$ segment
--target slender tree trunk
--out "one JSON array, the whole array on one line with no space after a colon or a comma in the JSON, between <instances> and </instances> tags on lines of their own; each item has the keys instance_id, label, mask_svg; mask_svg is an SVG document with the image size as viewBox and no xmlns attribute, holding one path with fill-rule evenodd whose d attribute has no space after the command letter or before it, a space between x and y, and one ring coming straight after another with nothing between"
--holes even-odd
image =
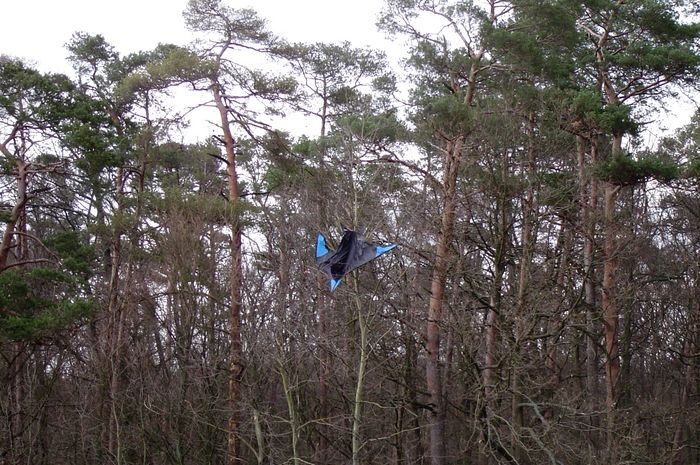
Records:
<instances>
[{"instance_id":1,"label":"slender tree trunk","mask_svg":"<svg viewBox=\"0 0 700 465\"><path fill-rule=\"evenodd\" d=\"M363 445L361 441L361 430L363 422L365 379L369 354L368 329L368 325L361 304L358 292L357 280L355 278L355 304L357 313L360 336L360 358L357 372L357 376L353 408L352 439L352 465L360 465L362 462L360 453Z\"/></svg>"},{"instance_id":2,"label":"slender tree trunk","mask_svg":"<svg viewBox=\"0 0 700 465\"><path fill-rule=\"evenodd\" d=\"M685 374L678 406L678 422L674 433L672 453L670 464L675 465L680 465L688 462L687 440L688 430L687 420L685 415L688 410L690 398L695 380L695 368L696 362L694 358L698 352L698 335L700 335L700 304L691 301L691 305L695 307L695 312L691 311L689 316L690 322L683 349L682 360L685 366Z\"/></svg>"},{"instance_id":3,"label":"slender tree trunk","mask_svg":"<svg viewBox=\"0 0 700 465\"><path fill-rule=\"evenodd\" d=\"M502 295L507 265L506 256L511 240L509 232L511 221L511 203L504 191L500 191L496 199L493 247L494 251L493 268L493 280L489 294L489 304L486 315L485 330L484 364L482 378L484 393L483 422L481 434L481 441L483 446L481 462L488 463L491 452L491 448L496 445L492 442L490 423L491 419L491 409L495 406L497 378L498 359L497 355L500 330L500 316L502 308ZM503 152L499 176L505 180L508 169L507 154Z\"/></svg>"},{"instance_id":4,"label":"slender tree trunk","mask_svg":"<svg viewBox=\"0 0 700 465\"><path fill-rule=\"evenodd\" d=\"M547 344L545 365L549 374L549 378L548 383L552 391L560 386L561 379L560 366L558 360L557 342L559 338L559 333L562 328L562 322L563 318L561 312L562 298L565 298L565 290L563 295L556 293L554 295L557 302L552 306L554 312L549 319L548 328L548 333L553 336L547 339ZM571 253L573 237L573 230L563 224L559 229L557 243L555 250L559 258L557 260L551 273L552 281L556 283L557 289L563 290L567 289L567 275ZM580 391L584 392L582 385ZM551 410L546 411L551 413Z\"/></svg>"},{"instance_id":5,"label":"slender tree trunk","mask_svg":"<svg viewBox=\"0 0 700 465\"><path fill-rule=\"evenodd\" d=\"M592 402L596 397L597 387L596 350L596 342L595 309L596 305L595 290L594 250L595 244L595 231L596 227L595 214L597 207L598 188L596 178L591 178L586 169L597 161L597 136L593 135L590 139L590 166L586 161L586 138L579 135L577 139L579 190L579 194L581 209L581 224L583 239L583 277L586 323L586 385L587 397Z\"/></svg>"},{"instance_id":6,"label":"slender tree trunk","mask_svg":"<svg viewBox=\"0 0 700 465\"><path fill-rule=\"evenodd\" d=\"M397 426L397 441L399 444L397 447L398 463L403 464L412 464L421 465L423 458L424 452L422 448L422 442L419 418L409 407L417 404L416 391L416 375L417 355L416 342L412 334L409 333L404 335L405 347L402 394L405 405L400 406L401 417L401 422ZM407 328L403 328L402 332L406 332L411 331ZM404 429L408 427L408 432Z\"/></svg>"},{"instance_id":7,"label":"slender tree trunk","mask_svg":"<svg viewBox=\"0 0 700 465\"><path fill-rule=\"evenodd\" d=\"M330 352L328 348L329 340L328 312L329 300L327 296L327 280L324 276L320 276L317 281L318 305L317 309L318 321L318 330L320 342L319 347L319 415L321 422L317 427L319 435L315 455L316 462L322 465L327 465L329 444L327 427L322 426L327 423L330 415L328 396L329 390L328 386L330 375ZM320 145L320 159L319 164L322 173L325 172L326 148L326 137L328 114L328 100L324 97L321 114ZM321 191L318 204L319 216L319 223L323 226L328 225L328 217L325 191ZM323 95L326 95L326 84L324 80Z\"/></svg>"},{"instance_id":8,"label":"slender tree trunk","mask_svg":"<svg viewBox=\"0 0 700 465\"><path fill-rule=\"evenodd\" d=\"M231 237L230 241L231 255L230 284L230 311L229 315L230 323L229 386L228 390L230 411L228 423L227 450L227 465L234 465L242 463L240 454L239 427L239 416L241 392L241 386L240 382L244 367L242 356L241 335L241 310L242 272L242 233L239 218L238 206L239 202L239 192L236 159L235 142L231 131L229 115L218 82L214 82L211 86L215 104L219 113L227 161L228 185L228 193L233 217L231 226Z\"/></svg>"},{"instance_id":9,"label":"slender tree trunk","mask_svg":"<svg viewBox=\"0 0 700 465\"><path fill-rule=\"evenodd\" d=\"M8 342L9 361L5 378L7 393L7 410L3 419L6 423L8 442L5 446L5 451L8 455L11 463L27 463L31 458L28 454L26 442L26 421L31 421L31 416L25 412L26 379L27 367L30 357L30 352L26 344L22 342Z\"/></svg>"},{"instance_id":10,"label":"slender tree trunk","mask_svg":"<svg viewBox=\"0 0 700 465\"><path fill-rule=\"evenodd\" d=\"M442 397L442 386L440 364L440 325L442 317L448 260L448 252L454 229L454 219L456 206L457 182L466 136L461 134L447 144L444 152L443 195L444 193L441 223L439 232L431 281L431 294L425 332L427 356L426 365L426 381L429 399L430 410L428 415L430 435L430 465L440 465L444 464L445 448L444 426L445 420L444 401ZM481 70L481 61L485 50L483 46L473 54L468 79L468 83L463 103L467 108L472 105L476 94L478 74ZM496 21L492 8L491 21ZM456 91L458 86L454 85Z\"/></svg>"},{"instance_id":11,"label":"slender tree trunk","mask_svg":"<svg viewBox=\"0 0 700 465\"><path fill-rule=\"evenodd\" d=\"M11 211L9 220L7 221L0 245L0 273L10 266L9 259L10 253L15 235L15 230L19 221L23 214L24 208L28 200L27 187L30 164L20 160L16 160L17 199ZM1 153L9 153L5 148Z\"/></svg>"},{"instance_id":12,"label":"slender tree trunk","mask_svg":"<svg viewBox=\"0 0 700 465\"><path fill-rule=\"evenodd\" d=\"M410 292L404 293L404 307L406 311L407 325L402 326L406 348L404 361L403 382L404 405L402 410L410 420L404 422L409 427L409 431L400 435L402 440L402 448L405 453L400 459L401 463L420 465L425 463L426 455L424 449L423 438L420 417L414 410L418 403L417 375L418 359L418 348L414 330L416 322L419 321L419 316L412 305L412 296L419 295L419 274L417 270L410 284Z\"/></svg>"},{"instance_id":13,"label":"slender tree trunk","mask_svg":"<svg viewBox=\"0 0 700 465\"><path fill-rule=\"evenodd\" d=\"M318 442L315 455L317 464L326 465L328 457L328 447L327 428L323 427L329 420L330 412L328 398L328 381L330 377L330 352L327 346L329 343L329 333L327 312L328 300L325 295L326 290L325 287L327 280L323 278L319 278L317 285L319 291L318 308L318 328L320 341L319 348L319 416L322 424L318 426L319 433Z\"/></svg>"},{"instance_id":14,"label":"slender tree trunk","mask_svg":"<svg viewBox=\"0 0 700 465\"><path fill-rule=\"evenodd\" d=\"M300 433L299 429L299 424L297 412L297 406L292 385L290 383L289 375L286 364L287 363L281 355L278 361L279 371L281 378L286 402L288 409L289 421L291 438L292 456L292 461L293 465L300 465L300 458L298 450L298 445ZM283 341L283 344L290 342L288 341Z\"/></svg>"},{"instance_id":15,"label":"slender tree trunk","mask_svg":"<svg viewBox=\"0 0 700 465\"><path fill-rule=\"evenodd\" d=\"M505 270L505 266L501 255L498 250L495 260L494 279L489 299L489 307L487 311L485 334L485 360L483 374L483 382L486 401L492 400L495 393L497 358L496 354L499 329L499 313L501 305L501 295L503 284L503 277Z\"/></svg>"},{"instance_id":16,"label":"slender tree trunk","mask_svg":"<svg viewBox=\"0 0 700 465\"><path fill-rule=\"evenodd\" d=\"M134 251L139 248L138 237L138 229L143 209L143 196L145 189L146 174L150 149L150 144L147 139L144 143L143 150L143 157L139 166L136 190L136 208L132 225L129 231L128 241L122 241L122 229L115 230L112 245L111 269L109 287L109 306L108 313L112 322L112 327L109 332L109 337L113 338L111 347L109 348L111 421L112 425L109 430L109 452L118 465L122 463L122 421L120 393L126 363L127 349L125 338L127 320L132 307L133 287L132 277L135 265L134 260ZM125 170L121 166L117 172L117 197L118 211L123 211L124 190L127 177ZM126 270L122 280L120 272L125 255L126 261L124 266ZM146 111L147 126L151 130L151 123L147 106ZM125 242L127 246L127 252L122 251Z\"/></svg>"},{"instance_id":17,"label":"slender tree trunk","mask_svg":"<svg viewBox=\"0 0 700 465\"><path fill-rule=\"evenodd\" d=\"M265 442L264 438L262 425L260 419L260 415L257 409L253 409L253 420L257 445L255 453L257 462L258 465L263 465L265 456Z\"/></svg>"},{"instance_id":18,"label":"slender tree trunk","mask_svg":"<svg viewBox=\"0 0 700 465\"><path fill-rule=\"evenodd\" d=\"M528 123L528 157L527 164L528 186L523 204L523 220L520 243L522 249L518 274L518 285L516 307L514 322L515 352L513 360L511 387L512 395L512 403L511 408L513 428L512 433L512 446L514 459L520 463L524 461L525 454L520 445L520 434L524 424L520 378L521 339L525 328L524 318L526 302L526 292L529 282L531 262L533 250L533 230L534 216L536 211L533 180L535 175L535 143L534 139L535 121L535 115L530 115Z\"/></svg>"},{"instance_id":19,"label":"slender tree trunk","mask_svg":"<svg viewBox=\"0 0 700 465\"><path fill-rule=\"evenodd\" d=\"M504 275L506 270L506 255L510 241L509 233L511 218L510 203L505 192L499 192L496 202L496 213L493 249L494 247L494 276L489 298L489 307L487 311L485 334L485 360L483 374L483 379L485 398L487 402L492 401L496 385L496 374L497 358L496 354L499 329L499 317L501 310L501 305ZM504 153L501 168L501 178L506 180L507 172L507 164L506 155Z\"/></svg>"},{"instance_id":20,"label":"slender tree trunk","mask_svg":"<svg viewBox=\"0 0 700 465\"><path fill-rule=\"evenodd\" d=\"M611 465L616 461L614 455L615 442L614 438L615 412L618 393L618 380L620 369L618 353L618 330L619 316L616 301L616 293L615 274L617 267L617 247L615 217L615 201L620 187L608 183L605 187L604 220L605 224L603 281L602 286L602 300L603 326L605 341L606 363L606 387L607 439L608 459Z\"/></svg>"},{"instance_id":21,"label":"slender tree trunk","mask_svg":"<svg viewBox=\"0 0 700 465\"><path fill-rule=\"evenodd\" d=\"M278 267L278 280L279 280L277 317L282 324L280 329L282 333L279 345L280 354L278 359L279 371L282 381L289 418L292 452L292 463L296 465L300 464L299 445L299 440L301 433L301 426L299 422L299 409L297 397L294 392L298 387L296 371L295 361L292 355L284 357L287 345L294 344L293 339L288 336L287 329L291 323L287 315L287 294L290 282L289 269L289 261L287 257L287 246L284 234L280 234L280 255ZM294 350L289 346L289 354Z\"/></svg>"},{"instance_id":22,"label":"slender tree trunk","mask_svg":"<svg viewBox=\"0 0 700 465\"><path fill-rule=\"evenodd\" d=\"M466 135L460 135L446 145L444 160L443 187L444 193L441 226L439 231L431 282L431 294L425 333L427 354L426 367L426 381L429 398L430 461L431 465L440 465L444 464L445 448L444 426L445 420L444 401L442 397L442 386L440 364L440 325L442 317L448 260L448 252L454 229L454 219L456 206L457 182ZM468 87L462 104L468 107L472 105L476 94L477 80L483 55L485 50L483 46L473 55L468 78Z\"/></svg>"},{"instance_id":23,"label":"slender tree trunk","mask_svg":"<svg viewBox=\"0 0 700 465\"><path fill-rule=\"evenodd\" d=\"M447 147L445 155L445 167L443 184L445 188L441 227L439 234L431 285L431 292L426 329L426 347L428 355L426 362L426 379L429 398L430 411L428 416L430 425L430 449L431 465L443 465L445 453L444 442L444 427L445 415L442 394L442 388L440 364L440 325L442 317L447 268L449 245L452 239L456 204L456 186L463 146L463 138L460 137Z\"/></svg>"},{"instance_id":24,"label":"slender tree trunk","mask_svg":"<svg viewBox=\"0 0 700 465\"><path fill-rule=\"evenodd\" d=\"M633 341L633 314L636 307L636 303L627 301L622 315L622 333L620 343L620 370L617 382L618 386L618 398L617 402L622 409L631 406L632 398L631 384L632 378L632 360L634 350L632 346ZM635 278L634 273L634 268L630 267L628 271L628 282L634 282Z\"/></svg>"},{"instance_id":25,"label":"slender tree trunk","mask_svg":"<svg viewBox=\"0 0 700 465\"><path fill-rule=\"evenodd\" d=\"M28 245L27 228L27 208L22 208L17 224L17 230L18 234L17 241L17 261L21 263L26 262L29 258L29 249Z\"/></svg>"},{"instance_id":26,"label":"slender tree trunk","mask_svg":"<svg viewBox=\"0 0 700 465\"><path fill-rule=\"evenodd\" d=\"M121 279L120 271L122 263L122 233L121 226L115 225L112 232L113 236L110 247L110 274L108 288L108 317L109 325L105 336L106 346L109 409L107 422L108 452L109 456L118 465L122 464L121 421L121 414L119 394L121 389L121 379L124 367L123 348L124 330L125 320L124 309L119 299ZM125 176L124 168L117 169L116 184L117 211L122 211Z\"/></svg>"},{"instance_id":27,"label":"slender tree trunk","mask_svg":"<svg viewBox=\"0 0 700 465\"><path fill-rule=\"evenodd\" d=\"M601 302L605 343L606 360L605 364L606 378L607 440L607 460L610 465L614 465L616 461L614 433L615 421L615 411L618 387L617 385L620 368L618 354L618 328L619 316L616 300L616 293L615 274L617 266L617 227L615 223L615 215L616 199L621 186L605 183L604 192L603 220L604 224L603 265L603 274ZM612 26L620 6L624 4L624 0L617 0L602 26L602 30L596 48L596 59L598 74L598 82L607 104L619 104L620 102L612 80L609 76L606 58L606 49ZM623 133L613 131L611 157L621 155Z\"/></svg>"}]
</instances>

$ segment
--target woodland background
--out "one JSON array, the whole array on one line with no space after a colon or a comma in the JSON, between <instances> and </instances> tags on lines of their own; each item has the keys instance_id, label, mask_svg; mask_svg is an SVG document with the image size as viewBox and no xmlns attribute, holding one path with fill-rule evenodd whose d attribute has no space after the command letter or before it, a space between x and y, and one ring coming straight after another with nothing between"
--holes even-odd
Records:
<instances>
[{"instance_id":1,"label":"woodland background","mask_svg":"<svg viewBox=\"0 0 700 465\"><path fill-rule=\"evenodd\" d=\"M13 57L0 56L0 461L4 464L484 464L698 464L700 458L700 117L661 141L649 137L651 128L674 116L664 109L675 97L697 92L700 63L700 8L696 2L651 0L496 0L469 2L446 0L386 0L378 26L405 45L402 68L391 67L382 50L355 48L347 44L292 44L273 34L256 13L215 0L191 0L183 15L194 41L121 56L100 36L76 32L68 45L74 76L42 73ZM367 226L370 241L399 243L399 248L354 273L333 294L315 266L313 250L318 230L338 241L341 227ZM186 143L180 135L191 111L206 115L211 133L204 143ZM299 133L281 131L282 122L306 121Z\"/></svg>"}]
</instances>

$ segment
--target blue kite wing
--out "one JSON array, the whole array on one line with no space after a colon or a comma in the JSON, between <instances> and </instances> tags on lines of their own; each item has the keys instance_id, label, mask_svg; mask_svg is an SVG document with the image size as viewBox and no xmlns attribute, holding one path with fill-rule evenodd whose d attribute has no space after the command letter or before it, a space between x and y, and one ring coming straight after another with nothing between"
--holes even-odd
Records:
<instances>
[{"instance_id":1,"label":"blue kite wing","mask_svg":"<svg viewBox=\"0 0 700 465\"><path fill-rule=\"evenodd\" d=\"M377 246L376 249L376 257L377 257L395 248L398 245L393 243L386 246Z\"/></svg>"},{"instance_id":2,"label":"blue kite wing","mask_svg":"<svg viewBox=\"0 0 700 465\"><path fill-rule=\"evenodd\" d=\"M327 248L325 237L320 233L319 232L317 236L316 251L316 258L317 260L322 257L328 254L330 250Z\"/></svg>"},{"instance_id":3,"label":"blue kite wing","mask_svg":"<svg viewBox=\"0 0 700 465\"><path fill-rule=\"evenodd\" d=\"M316 261L320 269L330 277L330 288L333 292L340 283L342 279L334 279L331 267L335 253L336 252L328 248L325 237L320 232L317 235L315 255L316 257Z\"/></svg>"},{"instance_id":4,"label":"blue kite wing","mask_svg":"<svg viewBox=\"0 0 700 465\"><path fill-rule=\"evenodd\" d=\"M341 283L341 279L335 279L331 278L330 283L330 288L331 292L335 290L340 284Z\"/></svg>"}]
</instances>

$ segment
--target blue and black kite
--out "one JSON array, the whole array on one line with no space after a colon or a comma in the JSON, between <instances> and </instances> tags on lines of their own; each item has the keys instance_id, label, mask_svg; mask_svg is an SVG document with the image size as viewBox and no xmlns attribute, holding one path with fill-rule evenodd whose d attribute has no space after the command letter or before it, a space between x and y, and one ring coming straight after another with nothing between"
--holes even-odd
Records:
<instances>
[{"instance_id":1,"label":"blue and black kite","mask_svg":"<svg viewBox=\"0 0 700 465\"><path fill-rule=\"evenodd\" d=\"M385 246L371 243L365 241L362 234L351 230L345 229L342 239L338 247L334 250L329 249L324 236L320 232L317 237L316 252L316 260L319 268L329 276L330 280L330 287L331 291L335 290L340 283L343 276L355 269L391 250L396 247L396 244L390 244Z\"/></svg>"}]
</instances>

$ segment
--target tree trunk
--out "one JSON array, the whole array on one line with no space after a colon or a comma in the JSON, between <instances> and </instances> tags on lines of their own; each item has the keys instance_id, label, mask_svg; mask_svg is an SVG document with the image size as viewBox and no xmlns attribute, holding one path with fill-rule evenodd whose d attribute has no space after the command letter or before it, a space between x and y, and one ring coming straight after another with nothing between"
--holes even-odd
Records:
<instances>
[{"instance_id":1,"label":"tree trunk","mask_svg":"<svg viewBox=\"0 0 700 465\"><path fill-rule=\"evenodd\" d=\"M606 371L606 397L607 427L607 445L609 461L612 465L615 460L614 455L615 439L614 441L615 410L618 392L617 384L620 368L618 353L618 328L619 318L616 300L615 274L617 266L617 247L615 219L615 201L620 187L608 184L605 187L604 220L605 224L603 280L602 285L602 300L603 325L606 359L605 365Z\"/></svg>"},{"instance_id":2,"label":"tree trunk","mask_svg":"<svg viewBox=\"0 0 700 465\"><path fill-rule=\"evenodd\" d=\"M291 438L292 456L292 465L300 465L300 458L298 450L298 445L300 433L300 428L297 411L298 411L294 390L296 388L290 383L290 378L286 364L290 361L285 359L281 353L278 362L280 375L285 398L287 405ZM291 343L288 339L281 344ZM298 384L295 379L294 386Z\"/></svg>"},{"instance_id":3,"label":"tree trunk","mask_svg":"<svg viewBox=\"0 0 700 465\"><path fill-rule=\"evenodd\" d=\"M593 401L597 390L596 347L595 308L596 304L595 291L595 285L594 255L596 222L594 218L597 207L598 188L596 179L589 176L587 172L587 167L596 163L597 159L597 137L594 133L590 138L590 165L586 161L586 143L587 139L582 136L577 136L579 191L579 196L581 208L581 215L580 219L583 238L583 277L586 323L586 388L588 400Z\"/></svg>"},{"instance_id":4,"label":"tree trunk","mask_svg":"<svg viewBox=\"0 0 700 465\"><path fill-rule=\"evenodd\" d=\"M7 221L0 245L0 273L10 266L9 259L16 227L23 214L24 208L28 199L27 190L28 176L30 164L20 160L16 160L17 199L11 211L9 220ZM3 154L10 153L5 150L1 150Z\"/></svg>"},{"instance_id":5,"label":"tree trunk","mask_svg":"<svg viewBox=\"0 0 700 465\"><path fill-rule=\"evenodd\" d=\"M325 427L330 416L330 410L328 397L331 359L331 353L328 346L330 339L329 335L328 312L329 300L327 296L327 279L320 275L316 282L318 299L317 301L318 331L320 341L319 348L319 416L321 420L317 426L318 434L318 440L315 452L315 461L321 465L327 465L329 453L328 428ZM320 143L320 156L319 165L323 174L326 168L326 156L327 148L326 135L328 119L328 100L324 97L321 114ZM325 226L329 224L327 209L325 188L321 187L318 205L319 224ZM326 94L325 80L322 94Z\"/></svg>"},{"instance_id":6,"label":"tree trunk","mask_svg":"<svg viewBox=\"0 0 700 465\"><path fill-rule=\"evenodd\" d=\"M535 167L535 143L534 139L535 121L534 113L528 120L528 155L527 166L528 186L523 204L523 222L521 232L521 253L519 270L516 309L514 320L515 355L513 359L511 387L512 395L511 409L513 426L512 435L512 446L514 459L519 463L523 463L525 455L521 446L520 437L521 431L524 425L524 417L520 381L520 354L522 350L521 341L525 328L525 323L524 319L526 302L526 290L529 283L531 262L533 250L533 242L534 216L536 211L535 202L535 197L533 181L536 174Z\"/></svg>"},{"instance_id":7,"label":"tree trunk","mask_svg":"<svg viewBox=\"0 0 700 465\"><path fill-rule=\"evenodd\" d=\"M463 146L463 138L460 137L447 148L445 155L444 187L445 188L442 217L431 284L431 291L426 328L426 347L428 355L426 362L426 378L430 409L428 417L430 426L430 451L431 465L442 465L444 461L445 450L444 445L444 427L445 415L442 394L442 385L440 365L440 324L442 317L447 268L449 245L452 239L456 204L456 186Z\"/></svg>"},{"instance_id":8,"label":"tree trunk","mask_svg":"<svg viewBox=\"0 0 700 465\"><path fill-rule=\"evenodd\" d=\"M327 428L323 426L329 421L330 412L328 398L328 386L330 375L330 351L327 346L329 343L329 335L327 311L328 300L325 295L326 290L325 286L328 281L324 278L320 278L317 282L318 297L318 329L320 341L319 348L319 413L320 421L317 427L319 432L317 448L315 454L316 462L322 465L327 464L328 454L328 433Z\"/></svg>"},{"instance_id":9,"label":"tree trunk","mask_svg":"<svg viewBox=\"0 0 700 465\"><path fill-rule=\"evenodd\" d=\"M239 436L239 417L241 390L240 382L244 367L242 357L241 334L242 249L242 233L239 218L239 193L236 163L235 142L231 131L228 110L223 99L219 82L213 82L212 87L214 101L219 113L226 155L228 180L228 194L232 212L230 245L231 249L230 292L230 324L229 387L228 391L230 408L227 437L227 465L235 465L241 463Z\"/></svg>"},{"instance_id":10,"label":"tree trunk","mask_svg":"<svg viewBox=\"0 0 700 465\"><path fill-rule=\"evenodd\" d=\"M496 376L495 369L497 365L497 359L496 355L499 326L498 317L501 304L501 296L505 266L503 262L503 251L499 245L494 260L494 279L491 290L489 300L489 307L487 311L485 337L485 359L483 377L484 390L487 401L494 395L496 384Z\"/></svg>"},{"instance_id":11,"label":"tree trunk","mask_svg":"<svg viewBox=\"0 0 700 465\"><path fill-rule=\"evenodd\" d=\"M355 279L355 304L357 313L360 336L360 344L359 365L357 371L357 376L353 406L352 425L352 465L358 465L362 464L360 452L363 445L361 441L361 430L363 422L362 414L364 407L364 401L365 379L369 354L368 329L368 325L360 301L358 292L357 279Z\"/></svg>"},{"instance_id":12,"label":"tree trunk","mask_svg":"<svg viewBox=\"0 0 700 465\"><path fill-rule=\"evenodd\" d=\"M689 317L690 321L681 359L685 367L685 374L680 396L678 408L678 422L674 433L671 463L673 465L680 465L686 463L691 463L687 460L689 455L686 444L688 432L688 428L687 421L685 417L688 410L689 402L692 393L695 375L695 368L696 362L694 358L698 352L698 336L700 333L700 324L697 320L700 316L700 305L694 302L690 304L695 306L695 312L691 311Z\"/></svg>"},{"instance_id":13,"label":"tree trunk","mask_svg":"<svg viewBox=\"0 0 700 465\"><path fill-rule=\"evenodd\" d=\"M124 363L123 348L125 318L123 305L119 302L120 272L122 261L122 249L121 226L115 225L112 231L113 235L110 246L110 274L108 288L108 319L109 323L105 337L106 346L108 389L109 409L107 421L108 454L114 461L118 465L122 463L121 420L121 412L119 394L121 390L120 376L123 376ZM117 171L116 184L117 212L122 211L125 176L124 168L120 167Z\"/></svg>"}]
</instances>

